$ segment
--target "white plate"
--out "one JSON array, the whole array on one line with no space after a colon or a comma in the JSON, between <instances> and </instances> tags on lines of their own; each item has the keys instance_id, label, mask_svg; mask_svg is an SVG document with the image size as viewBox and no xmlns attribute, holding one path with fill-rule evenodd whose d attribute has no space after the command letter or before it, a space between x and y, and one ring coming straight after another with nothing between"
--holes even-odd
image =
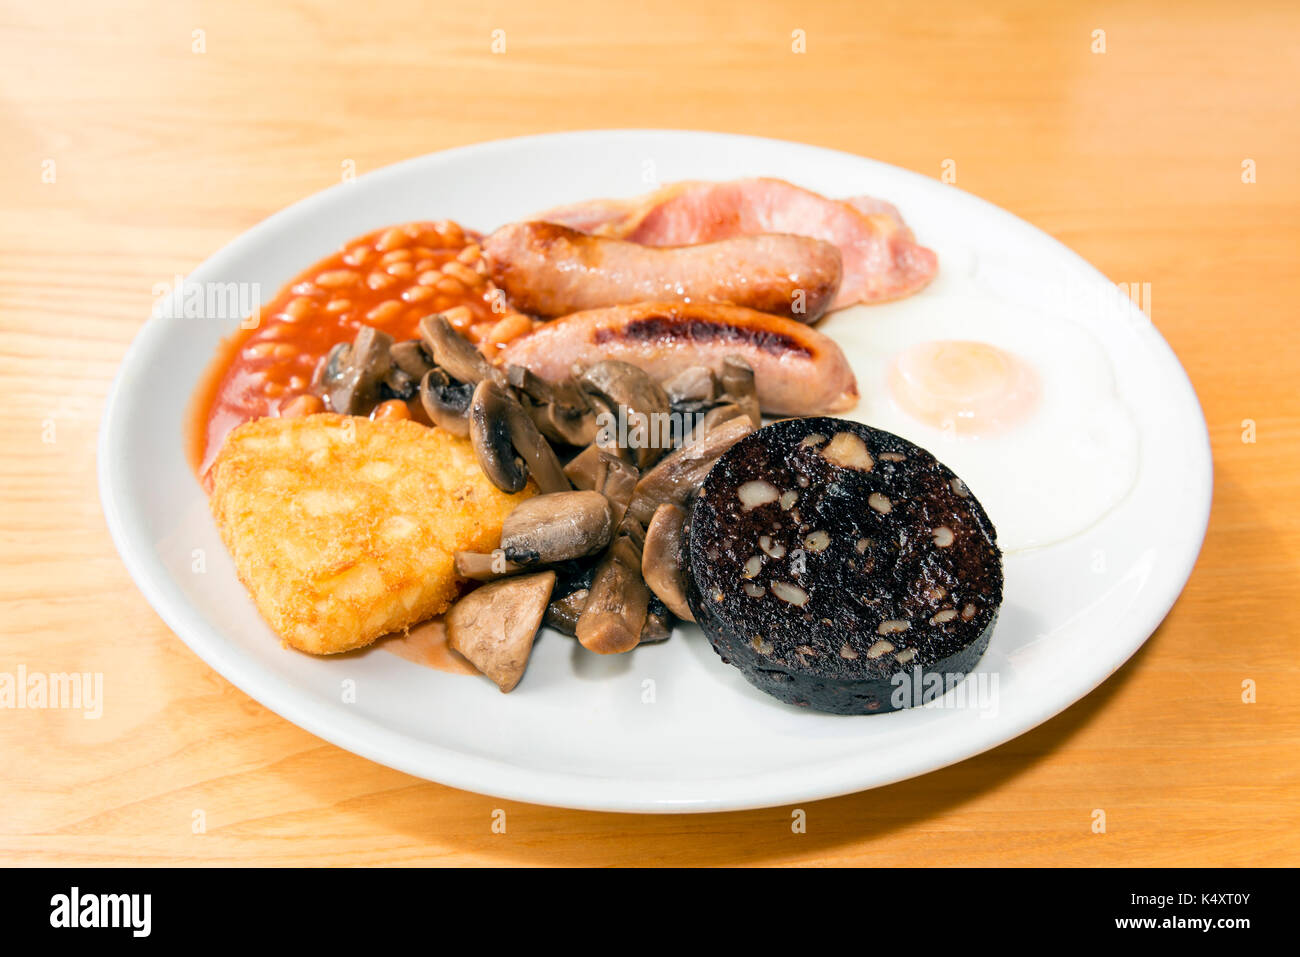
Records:
<instances>
[{"instance_id":1,"label":"white plate","mask_svg":"<svg viewBox=\"0 0 1300 957\"><path fill-rule=\"evenodd\" d=\"M452 218L482 231L556 204L594 197L633 195L674 180L776 175L833 197L867 193L895 202L921 241L939 252L944 283L989 283L1087 326L1111 357L1119 390L1141 430L1141 460L1136 485L1121 505L1086 533L1060 545L1007 558L1005 606L979 677L998 691L989 708L930 707L868 717L824 716L782 705L747 686L738 672L719 661L695 627L627 655L601 658L556 633L542 635L522 685L503 696L485 679L434 672L381 651L329 661L286 650L262 622L233 571L182 449L184 411L201 373L238 320L167 318L156 311L127 353L105 411L98 456L101 494L111 533L132 576L161 617L198 655L238 687L283 717L344 748L414 775L510 799L586 809L663 812L741 809L808 801L886 784L951 764L1000 744L1050 718L1095 688L1137 649L1171 608L1194 564L1208 519L1212 480L1207 431L1195 394L1172 351L1138 309L1115 300L1113 284L1061 244L1008 213L935 180L862 158L803 145L730 135L663 131L617 131L562 134L486 143L411 160L325 191L274 215L210 258L188 278L193 282L258 282L267 301L288 279L350 238L382 225L416 219ZM356 701L343 703L344 682L355 682Z\"/></svg>"}]
</instances>

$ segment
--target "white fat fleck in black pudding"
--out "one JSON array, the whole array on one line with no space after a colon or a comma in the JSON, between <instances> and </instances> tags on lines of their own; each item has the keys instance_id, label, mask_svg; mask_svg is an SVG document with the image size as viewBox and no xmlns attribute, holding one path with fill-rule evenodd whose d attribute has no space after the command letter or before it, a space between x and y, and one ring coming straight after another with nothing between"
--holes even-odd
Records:
<instances>
[{"instance_id":1,"label":"white fat fleck in black pudding","mask_svg":"<svg viewBox=\"0 0 1300 957\"><path fill-rule=\"evenodd\" d=\"M989 644L1004 590L1001 557L992 522L958 476L923 449L891 433L832 417L781 420L754 432L730 448L711 469L693 505L685 548L690 571L688 603L716 652L758 688L785 702L834 714L872 714L918 704L910 690L938 685L915 677L939 674L947 685L973 670Z\"/></svg>"}]
</instances>

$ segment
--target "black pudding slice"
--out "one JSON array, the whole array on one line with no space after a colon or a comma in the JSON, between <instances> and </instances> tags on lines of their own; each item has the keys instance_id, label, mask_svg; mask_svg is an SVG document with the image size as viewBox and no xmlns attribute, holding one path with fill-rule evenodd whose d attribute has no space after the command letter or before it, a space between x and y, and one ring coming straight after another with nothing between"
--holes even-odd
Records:
<instances>
[{"instance_id":1,"label":"black pudding slice","mask_svg":"<svg viewBox=\"0 0 1300 957\"><path fill-rule=\"evenodd\" d=\"M783 701L831 713L866 715L918 704L937 693L936 672L948 687L973 669L987 648L1002 598L1003 575L994 527L961 480L928 452L895 435L842 419L814 417L779 421L751 433L727 451L711 469L692 507L688 544L690 607L716 652L758 688Z\"/></svg>"}]
</instances>

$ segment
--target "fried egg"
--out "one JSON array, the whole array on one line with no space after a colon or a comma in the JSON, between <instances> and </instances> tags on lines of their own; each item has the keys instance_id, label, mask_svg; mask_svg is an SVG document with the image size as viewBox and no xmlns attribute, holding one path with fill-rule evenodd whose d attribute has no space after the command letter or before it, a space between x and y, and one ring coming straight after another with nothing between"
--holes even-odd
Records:
<instances>
[{"instance_id":1,"label":"fried egg","mask_svg":"<svg viewBox=\"0 0 1300 957\"><path fill-rule=\"evenodd\" d=\"M1015 552L1053 544L1083 532L1112 510L1135 484L1139 459L1138 431L1130 413L1118 396L1111 364L1092 334L1062 318L1039 315L1029 306L975 291L935 291L892 305L856 307L838 312L819 327L842 344L854 367L862 400L847 416L901 436L925 448L960 475L988 511L1004 551Z\"/></svg>"}]
</instances>

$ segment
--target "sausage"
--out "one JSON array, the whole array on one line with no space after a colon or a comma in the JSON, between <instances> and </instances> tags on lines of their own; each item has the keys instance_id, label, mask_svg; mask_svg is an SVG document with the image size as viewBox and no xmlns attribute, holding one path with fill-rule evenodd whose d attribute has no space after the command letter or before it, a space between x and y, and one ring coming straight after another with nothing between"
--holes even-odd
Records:
<instances>
[{"instance_id":1,"label":"sausage","mask_svg":"<svg viewBox=\"0 0 1300 957\"><path fill-rule=\"evenodd\" d=\"M617 239L592 236L556 223L524 222L501 227L484 241L483 250L493 283L504 291L515 309L542 317L562 316L572 312L653 300L734 304L811 323L826 312L839 289L842 272L840 250L833 244L809 237L778 234L755 235L694 245L653 247Z\"/></svg>"},{"instance_id":2,"label":"sausage","mask_svg":"<svg viewBox=\"0 0 1300 957\"><path fill-rule=\"evenodd\" d=\"M962 481L926 451L893 434L843 419L817 417L779 421L747 435L723 454L709 472L690 510L687 603L718 655L741 671L751 684L787 703L838 714L873 714L918 705L971 673L989 645L1003 595L1003 571L994 526Z\"/></svg>"},{"instance_id":3,"label":"sausage","mask_svg":"<svg viewBox=\"0 0 1300 957\"><path fill-rule=\"evenodd\" d=\"M841 252L843 274L832 310L860 302L878 302L909 297L934 279L939 268L935 252L917 243L911 230L891 204L864 196L845 201L832 200L777 178L751 178L724 182L678 182L639 197L621 200L595 200L550 210L533 217L599 235L651 246L678 246L760 234L792 234L817 238L835 244Z\"/></svg>"},{"instance_id":4,"label":"sausage","mask_svg":"<svg viewBox=\"0 0 1300 957\"><path fill-rule=\"evenodd\" d=\"M524 366L544 379L559 380L570 374L574 364L583 365L604 359L617 359L638 366L660 381L690 366L706 366L718 374L727 356L738 355L753 368L760 406L768 415L806 415L845 411L858 403L857 382L844 354L832 339L802 323L731 305L691 303L644 303L575 313L556 320L511 343L499 356L499 362Z\"/></svg>"}]
</instances>

